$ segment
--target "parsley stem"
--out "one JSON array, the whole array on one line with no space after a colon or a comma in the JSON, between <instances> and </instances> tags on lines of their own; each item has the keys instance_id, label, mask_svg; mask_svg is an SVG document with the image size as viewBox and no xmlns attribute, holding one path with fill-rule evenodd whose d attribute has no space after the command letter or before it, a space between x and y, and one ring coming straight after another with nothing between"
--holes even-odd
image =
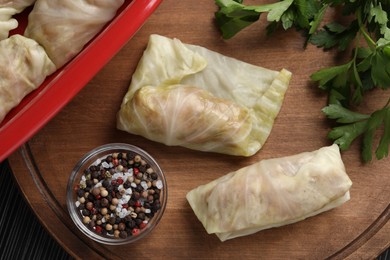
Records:
<instances>
[{"instance_id":1,"label":"parsley stem","mask_svg":"<svg viewBox=\"0 0 390 260\"><path fill-rule=\"evenodd\" d=\"M365 26L362 20L362 13L361 8L358 8L357 12L356 13L357 18L359 26L359 29L361 33L364 37L366 41L372 50L376 49L376 44L372 38L370 36L365 29Z\"/></svg>"}]
</instances>

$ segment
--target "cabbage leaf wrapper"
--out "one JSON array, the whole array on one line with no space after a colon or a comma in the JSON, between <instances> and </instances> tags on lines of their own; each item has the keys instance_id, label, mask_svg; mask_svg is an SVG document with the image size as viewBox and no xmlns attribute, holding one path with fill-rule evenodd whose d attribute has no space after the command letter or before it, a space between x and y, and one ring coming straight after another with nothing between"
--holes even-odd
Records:
<instances>
[{"instance_id":1,"label":"cabbage leaf wrapper","mask_svg":"<svg viewBox=\"0 0 390 260\"><path fill-rule=\"evenodd\" d=\"M207 184L199 186L187 193L186 197L195 214L209 234L216 234L221 241L251 234L266 229L294 223L339 206L350 199L349 190L352 184L345 170L338 146L334 144L312 152L306 152L286 157L263 160L223 176Z\"/></svg>"},{"instance_id":2,"label":"cabbage leaf wrapper","mask_svg":"<svg viewBox=\"0 0 390 260\"><path fill-rule=\"evenodd\" d=\"M25 30L24 35L35 40L44 47L48 55L58 69L78 54L82 49L93 37L97 35L108 22L113 19L119 9L123 4L125 0L74 0L70 1L58 0L36 0L33 8L28 17L28 24Z\"/></svg>"},{"instance_id":3,"label":"cabbage leaf wrapper","mask_svg":"<svg viewBox=\"0 0 390 260\"><path fill-rule=\"evenodd\" d=\"M241 156L250 156L259 151L267 139L271 131L275 120L281 108L291 77L291 73L285 69L276 71L257 66L223 55L200 46L183 43L179 40L154 34L149 37L148 45L142 56L134 73L128 90L123 99L117 118L117 128L169 146L180 146L195 150Z\"/></svg>"},{"instance_id":4,"label":"cabbage leaf wrapper","mask_svg":"<svg viewBox=\"0 0 390 260\"><path fill-rule=\"evenodd\" d=\"M13 29L17 28L18 24L17 20L13 18L14 15L19 13L21 12L27 7L31 5L36 1L34 0L0 0L0 40L6 39L9 35L9 31L13 30Z\"/></svg>"},{"instance_id":5,"label":"cabbage leaf wrapper","mask_svg":"<svg viewBox=\"0 0 390 260\"><path fill-rule=\"evenodd\" d=\"M25 96L42 84L46 77L51 74L56 70L54 63L50 60L42 46L33 40L17 34L0 41L0 123L9 111L20 103Z\"/></svg>"}]
</instances>

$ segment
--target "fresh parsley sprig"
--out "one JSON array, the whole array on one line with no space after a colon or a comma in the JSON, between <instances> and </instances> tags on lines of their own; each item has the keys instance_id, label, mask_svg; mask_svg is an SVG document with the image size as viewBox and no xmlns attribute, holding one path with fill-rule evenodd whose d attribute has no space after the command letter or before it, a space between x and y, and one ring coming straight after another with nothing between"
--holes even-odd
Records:
<instances>
[{"instance_id":1,"label":"fresh parsley sprig","mask_svg":"<svg viewBox=\"0 0 390 260\"><path fill-rule=\"evenodd\" d=\"M328 137L338 144L342 150L347 150L352 142L362 135L362 158L364 162L371 161L375 134L380 127L384 129L375 153L377 160L388 156L390 136L390 113L389 102L382 108L370 114L362 114L351 111L351 107L358 107L363 100L366 92L376 88L387 90L390 86L390 30L389 26L390 0L282 0L271 4L249 5L244 5L242 0L214 0L220 9L214 14L224 39L230 39L246 27L258 21L262 14L267 15L267 34L275 33L277 27L281 27L285 30L292 28L299 30L306 39L305 44L311 44L324 49L336 48L342 52L351 47L352 51L351 59L344 64L321 69L310 76L313 81L318 82L320 88L328 93L328 105L322 111L331 119L335 120L338 125L330 131ZM324 23L323 18L329 8L337 8L341 10L341 14L349 17L349 23L342 23L338 21L332 21L319 28Z\"/></svg>"},{"instance_id":2,"label":"fresh parsley sprig","mask_svg":"<svg viewBox=\"0 0 390 260\"><path fill-rule=\"evenodd\" d=\"M328 137L338 144L341 150L347 150L353 141L360 136L363 136L362 151L362 158L364 162L372 161L372 154L374 147L374 137L376 132L383 126L383 134L375 150L376 159L381 159L388 156L390 141L390 98L388 103L382 108L369 115L354 112L345 108L339 104L331 104L323 108L322 111L326 114L328 118L336 120L336 122L342 125L335 127L328 133Z\"/></svg>"}]
</instances>

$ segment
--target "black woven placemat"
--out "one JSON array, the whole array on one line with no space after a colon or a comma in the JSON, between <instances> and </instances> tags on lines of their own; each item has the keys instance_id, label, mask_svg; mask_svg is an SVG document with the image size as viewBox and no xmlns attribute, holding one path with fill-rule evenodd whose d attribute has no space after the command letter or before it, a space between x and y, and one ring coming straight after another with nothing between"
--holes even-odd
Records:
<instances>
[{"instance_id":1,"label":"black woven placemat","mask_svg":"<svg viewBox=\"0 0 390 260\"><path fill-rule=\"evenodd\" d=\"M22 196L14 179L7 161L0 164L0 253L0 259L56 259L72 259L47 232L40 223Z\"/></svg>"},{"instance_id":2,"label":"black woven placemat","mask_svg":"<svg viewBox=\"0 0 390 260\"><path fill-rule=\"evenodd\" d=\"M0 163L0 253L0 259L37 259L41 260L48 259L72 259L47 232L42 226L22 196L14 179L7 161ZM390 248L381 255L376 260L390 260Z\"/></svg>"}]
</instances>

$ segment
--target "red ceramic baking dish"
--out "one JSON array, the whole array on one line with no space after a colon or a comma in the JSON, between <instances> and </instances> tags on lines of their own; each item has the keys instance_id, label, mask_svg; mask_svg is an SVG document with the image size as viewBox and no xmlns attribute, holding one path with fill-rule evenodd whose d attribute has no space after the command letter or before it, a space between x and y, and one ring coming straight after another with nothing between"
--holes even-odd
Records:
<instances>
[{"instance_id":1,"label":"red ceramic baking dish","mask_svg":"<svg viewBox=\"0 0 390 260\"><path fill-rule=\"evenodd\" d=\"M125 2L114 19L92 40L85 47L78 55L67 64L48 77L46 79L39 88L35 90L23 99L21 103L11 111L7 115L0 125L0 162L5 159L21 145L27 141L65 106L92 78L132 37L163 0L133 0ZM16 17L19 22L19 27L10 34L22 33L27 23L27 17L30 10L27 10Z\"/></svg>"}]
</instances>

